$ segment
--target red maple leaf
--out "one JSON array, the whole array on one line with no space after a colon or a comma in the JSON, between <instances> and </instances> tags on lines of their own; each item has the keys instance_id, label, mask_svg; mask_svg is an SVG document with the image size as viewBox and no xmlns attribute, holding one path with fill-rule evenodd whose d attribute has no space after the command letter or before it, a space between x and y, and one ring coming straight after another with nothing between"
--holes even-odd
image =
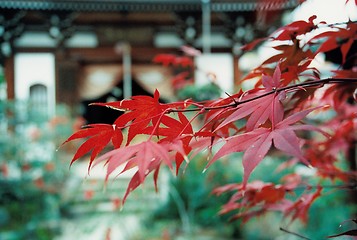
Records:
<instances>
[{"instance_id":1,"label":"red maple leaf","mask_svg":"<svg viewBox=\"0 0 357 240\"><path fill-rule=\"evenodd\" d=\"M308 42L313 44L314 42L318 41L322 42L320 46L317 51L318 52L326 52L337 48L340 47L342 55L342 64L345 62L347 54L351 47L353 43L357 38L357 24L353 23L351 21L347 23L347 28L335 27L333 31L329 31L319 34L312 38L312 39Z\"/></svg>"},{"instance_id":2,"label":"red maple leaf","mask_svg":"<svg viewBox=\"0 0 357 240\"><path fill-rule=\"evenodd\" d=\"M237 93L224 99L195 103L189 101L165 104L159 102L160 96L157 90L153 96L137 96L117 102L95 104L125 112L112 125L104 124L92 124L72 135L65 143L74 140L83 139L70 164L90 152L89 169L93 164L105 163L107 168L106 180L111 176L133 170L135 172L130 181L122 201L125 202L128 195L145 181L149 174L153 175L155 188L161 167L166 166L177 173L184 160L188 160L204 149L209 149L211 155L215 146L224 144L213 156L209 155L207 168L222 157L235 152L243 152L243 182L222 187L215 192L236 191L222 210L223 213L240 210L234 218L241 217L245 220L269 211L280 211L295 220L307 221L308 211L311 205L321 194L322 188L305 185L300 175L294 174L285 176L278 185L256 181L248 182L251 174L273 148L293 157L289 162L294 164L300 161L305 164L316 168L316 175L323 178L349 180L357 176L352 172L344 172L337 167L337 156L346 151L355 140L356 120L356 107L351 96L357 96L353 79L345 78L356 78L353 71L342 70L334 71L335 79L320 79L320 72L311 64L318 54L340 48L344 64L353 44L356 40L357 26L355 22L328 25L322 22L315 24L316 16L312 16L308 21L297 21L280 28L268 37L256 40L245 46L245 50L249 50L257 46L263 40L270 40L278 52L265 61L245 78L259 78L253 90ZM332 132L332 137L322 140L300 138L296 133L301 130L322 132L319 128L304 124L300 121L317 108L305 109L314 105L313 98L324 104L332 102L336 114L328 121L319 124ZM180 66L194 71L192 57L201 54L197 50L187 47L181 48L188 56L183 57L170 54L158 54L152 61L167 66ZM329 27L335 25L332 30L318 35L309 40L304 35L319 27ZM190 72L183 72L174 79L173 84L179 87L187 84ZM115 148L97 159L98 154L112 141ZM286 196L290 193L299 194L298 187L304 187L309 190L293 200L296 195ZM338 83L323 89L325 94L319 93L322 85ZM197 112L190 120L183 112ZM196 129L196 122L203 120L203 126ZM114 205L121 206L118 198ZM292 92L291 97L287 99L286 95ZM123 145L123 134L127 134ZM278 64L275 70L270 66ZM187 109L190 104L193 108ZM310 81L316 79L320 81Z\"/></svg>"},{"instance_id":3,"label":"red maple leaf","mask_svg":"<svg viewBox=\"0 0 357 240\"><path fill-rule=\"evenodd\" d=\"M316 193L312 193L304 194L295 202L285 209L285 217L290 216L292 221L296 219L300 219L301 221L306 223L308 220L308 211L314 201L320 196L322 191L322 187L317 187Z\"/></svg>"},{"instance_id":4,"label":"red maple leaf","mask_svg":"<svg viewBox=\"0 0 357 240\"><path fill-rule=\"evenodd\" d=\"M167 66L172 65L175 61L176 56L172 54L159 54L155 56L152 61L155 63L159 63L165 66Z\"/></svg>"},{"instance_id":5,"label":"red maple leaf","mask_svg":"<svg viewBox=\"0 0 357 240\"><path fill-rule=\"evenodd\" d=\"M193 61L190 57L186 56L178 56L171 54L159 54L155 56L152 61L155 63L160 63L165 66L174 65L179 65L183 67L192 67L193 65Z\"/></svg>"},{"instance_id":6,"label":"red maple leaf","mask_svg":"<svg viewBox=\"0 0 357 240\"><path fill-rule=\"evenodd\" d=\"M126 112L123 115L119 116L113 124L121 128L128 128L128 136L127 140L126 145L129 145L133 138L140 134L142 134L142 130L146 128L149 124L157 128L163 119L170 118L166 114L170 109L184 108L189 105L189 101L174 103L164 104L159 102L160 96L159 92L156 90L153 97L149 96L134 96L130 99L125 99L121 101L114 102L108 103L94 103L93 105L105 106L113 109Z\"/></svg>"},{"instance_id":7,"label":"red maple leaf","mask_svg":"<svg viewBox=\"0 0 357 240\"><path fill-rule=\"evenodd\" d=\"M154 172L154 178L155 186L157 186L157 178L161 164L163 163L173 170L173 164L170 152L175 153L180 152L180 154L186 154L180 144L157 143L149 140L143 142L136 144L119 148L108 152L95 160L95 165L101 162L105 161L107 167L106 180L108 180L109 176L115 172L119 167L124 166L122 170L117 174L121 174L131 169L135 168L137 169L130 181L122 201L124 203L129 193L139 186L151 172Z\"/></svg>"},{"instance_id":8,"label":"red maple leaf","mask_svg":"<svg viewBox=\"0 0 357 240\"><path fill-rule=\"evenodd\" d=\"M177 112L178 120L168 115L169 111L175 110L189 106L189 101L165 104L159 103L159 92L155 91L154 97L146 96L135 96L130 99L123 100L118 102L104 103L93 103L96 105L107 107L125 112L115 120L114 124L92 124L78 131L68 138L64 143L74 140L81 139L85 139L84 143L79 147L72 160L71 164L79 158L92 151L88 170L92 167L93 160L97 163L105 160L108 166L107 173L107 179L119 166L124 166L122 173L135 167L138 169L136 173L129 184L127 192L123 200L124 201L129 193L143 182L146 177L150 172L154 171L154 181L156 186L159 169L162 161L173 170L172 158L176 160L176 174L184 159L187 159L187 155L191 149L189 143L193 135L192 127L186 116L181 112ZM130 145L131 141L139 134L145 134L149 136L147 140L138 144ZM108 145L111 140L115 149L107 153L95 160L99 153ZM126 146L121 146L123 141L123 135L122 130L127 128L127 139ZM158 143L152 140L156 136Z\"/></svg>"},{"instance_id":9,"label":"red maple leaf","mask_svg":"<svg viewBox=\"0 0 357 240\"><path fill-rule=\"evenodd\" d=\"M322 131L313 126L301 124L302 125L294 125L305 117L305 116L317 108L310 109L295 113L286 118L270 128L257 128L252 131L238 135L236 135L226 139L226 142L220 150L216 153L207 166L208 167L220 158L234 152L244 152L242 161L244 169L243 185L246 184L251 173L263 159L273 145L278 149L297 158L305 164L310 166L310 164L303 154L300 147L300 141L295 132L297 130L311 130Z\"/></svg>"},{"instance_id":10,"label":"red maple leaf","mask_svg":"<svg viewBox=\"0 0 357 240\"><path fill-rule=\"evenodd\" d=\"M176 75L171 79L171 83L173 87L175 90L180 89L188 85L192 85L193 84L193 80L194 79L190 78L190 72L186 71L185 71Z\"/></svg>"},{"instance_id":11,"label":"red maple leaf","mask_svg":"<svg viewBox=\"0 0 357 240\"><path fill-rule=\"evenodd\" d=\"M110 151L95 160L96 164L105 160L108 166L106 179L120 166L125 164L132 169L135 166L137 166L141 182L147 174L149 167L152 162L159 162L163 161L172 169L172 163L169 155L167 150L161 145L157 143L150 141L145 141L137 144L124 147Z\"/></svg>"},{"instance_id":12,"label":"red maple leaf","mask_svg":"<svg viewBox=\"0 0 357 240\"><path fill-rule=\"evenodd\" d=\"M90 159L89 168L90 168L93 161L104 148L112 141L115 148L119 148L121 145L123 140L123 136L121 130L116 125L104 124L91 124L86 126L85 125L85 129L81 129L70 136L62 145L70 141L78 139L86 139L77 150L71 161L70 165L71 164L91 151L91 155Z\"/></svg>"},{"instance_id":13,"label":"red maple leaf","mask_svg":"<svg viewBox=\"0 0 357 240\"><path fill-rule=\"evenodd\" d=\"M192 67L194 65L193 61L190 57L182 56L180 57L176 57L173 63L174 65L178 65L184 67Z\"/></svg>"},{"instance_id":14,"label":"red maple leaf","mask_svg":"<svg viewBox=\"0 0 357 240\"><path fill-rule=\"evenodd\" d=\"M165 116L161 119L161 125L155 129L155 126L149 126L141 131L145 133L149 134L153 132L158 136L159 140L158 142L164 144L169 144L168 149L173 148L177 150L177 153L175 157L176 161L176 173L177 173L182 163L191 150L192 149L189 144L193 136L193 130L191 125L186 116L181 112L177 112L178 119L176 119Z\"/></svg>"},{"instance_id":15,"label":"red maple leaf","mask_svg":"<svg viewBox=\"0 0 357 240\"><path fill-rule=\"evenodd\" d=\"M231 220L242 218L244 222L255 216L258 216L266 212L276 208L275 206L283 201L287 192L284 185L276 185L272 183L265 183L261 181L253 181L245 186L242 184L230 184L216 188L213 192L214 194L219 195L229 191L234 193L228 202L221 208L220 214L225 214L234 211L238 211L238 213L234 215Z\"/></svg>"},{"instance_id":16,"label":"red maple leaf","mask_svg":"<svg viewBox=\"0 0 357 240\"><path fill-rule=\"evenodd\" d=\"M256 39L250 43L245 45L241 48L242 50L247 51L254 49L257 45L264 41L271 39L277 40L279 41L292 40L296 40L296 36L300 35L305 34L317 28L317 25L312 22L318 17L315 15L313 15L306 21L301 20L293 22L285 26L280 28L268 37Z\"/></svg>"},{"instance_id":17,"label":"red maple leaf","mask_svg":"<svg viewBox=\"0 0 357 240\"><path fill-rule=\"evenodd\" d=\"M313 71L314 74L318 74L318 71L316 69L309 67L311 62L314 58L315 54L309 49L305 49L304 46L300 46L300 41L293 41L292 44L287 44L285 43L272 47L280 52L274 55L263 62L262 66L269 64L278 62L280 63L282 83L283 86L286 86L292 82L298 81L300 76L307 75L308 77L312 77L306 74L308 73L303 73L309 70Z\"/></svg>"},{"instance_id":18,"label":"red maple leaf","mask_svg":"<svg viewBox=\"0 0 357 240\"><path fill-rule=\"evenodd\" d=\"M222 214L237 211L237 214L233 215L232 220L242 218L244 222L251 218L265 213L269 211L279 211L283 213L285 217L291 216L291 221L299 219L303 222L307 222L307 212L312 204L321 194L322 188L317 186L317 191L313 193L304 193L298 197L295 201L289 200L286 198L288 193L292 192L291 196L295 196L294 190L301 186L301 177L295 174L291 174L286 176L282 179L282 183L277 185L273 183L259 181L257 180L251 182L245 185L242 183L225 185L214 189L213 194L220 195L229 192L233 192L233 193L229 200L222 208L220 212Z\"/></svg>"},{"instance_id":19,"label":"red maple leaf","mask_svg":"<svg viewBox=\"0 0 357 240\"><path fill-rule=\"evenodd\" d=\"M306 21L301 20L293 22L285 26L280 28L276 31L274 32L279 33L275 38L277 40L295 40L297 35L300 35L305 34L311 31L317 27L313 22L317 17L316 15L313 15Z\"/></svg>"},{"instance_id":20,"label":"red maple leaf","mask_svg":"<svg viewBox=\"0 0 357 240\"><path fill-rule=\"evenodd\" d=\"M249 131L254 129L262 125L269 119L272 123L281 121L283 118L284 110L281 102L285 97L285 91L277 92L274 94L268 94L277 89L281 85L280 81L281 75L279 64L274 71L273 77L265 75L262 76L262 83L265 88L256 90L254 93L250 94L249 93L245 96L241 97L241 101L244 101L244 104L238 104L234 111L218 126L215 131L222 128L226 125L248 116L249 116L246 125L246 129ZM263 95L267 95L259 98L253 100L254 97Z\"/></svg>"}]
</instances>

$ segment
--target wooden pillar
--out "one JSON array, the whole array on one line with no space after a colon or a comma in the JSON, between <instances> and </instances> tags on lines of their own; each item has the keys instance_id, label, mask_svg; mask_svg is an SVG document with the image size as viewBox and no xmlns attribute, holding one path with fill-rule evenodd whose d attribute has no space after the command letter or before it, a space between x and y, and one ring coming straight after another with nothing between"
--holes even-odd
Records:
<instances>
[{"instance_id":1,"label":"wooden pillar","mask_svg":"<svg viewBox=\"0 0 357 240\"><path fill-rule=\"evenodd\" d=\"M15 97L15 82L14 63L14 55L10 55L12 56L6 58L4 64L4 69L5 77L7 84L7 98L13 100Z\"/></svg>"}]
</instances>

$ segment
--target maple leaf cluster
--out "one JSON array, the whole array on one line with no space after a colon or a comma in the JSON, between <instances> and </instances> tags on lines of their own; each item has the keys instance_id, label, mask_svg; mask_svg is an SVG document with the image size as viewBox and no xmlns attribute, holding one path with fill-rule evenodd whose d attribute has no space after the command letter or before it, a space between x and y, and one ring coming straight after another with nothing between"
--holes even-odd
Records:
<instances>
[{"instance_id":1,"label":"maple leaf cluster","mask_svg":"<svg viewBox=\"0 0 357 240\"><path fill-rule=\"evenodd\" d=\"M69 137L66 142L82 139L83 142L73 157L71 164L90 153L89 169L103 161L107 166L107 178L120 168L120 174L132 169L136 171L131 180L122 201L123 204L130 193L144 182L151 173L156 186L160 170L163 165L167 166L174 174L178 174L184 163L188 165L195 155L206 150L208 154L207 168L214 167L214 163L236 152L243 152L242 163L244 175L241 183L235 183L217 188L213 193L218 194L233 192L231 199L222 209L222 213L239 212L233 217L247 219L271 211L281 211L286 216L306 222L308 218L308 210L312 203L323 194L323 186L311 186L299 176L295 174L285 176L280 184L249 181L251 174L267 155L282 153L288 158L282 167L300 164L313 169L320 178L335 181L342 181L349 185L356 180L356 169L344 169L339 166L341 153L345 158L357 139L357 106L352 97L357 85L357 67L330 71L330 78L321 79L319 70L311 64L317 56L336 49L342 54L341 69L347 62L356 61L356 54L350 54L357 39L357 23L350 21L345 23L331 24L316 21L316 16L312 16L308 21L297 21L280 28L267 38L256 40L242 48L247 52L257 47L261 41L270 41L275 43L273 48L279 51L245 76L240 82L257 80L254 88L246 91L241 90L229 97L200 102L190 100L168 103L159 103L160 96L157 90L153 96L137 96L117 102L93 104L124 112L111 124L90 124ZM166 54L155 57L154 62L169 66L180 64L186 66L192 66L193 62L189 58ZM289 199L295 190L305 186L307 190L293 201ZM329 118L323 122L307 116L329 114ZM329 29L306 40L306 36L321 28ZM100 156L98 155L109 146L113 148Z\"/></svg>"},{"instance_id":2,"label":"maple leaf cluster","mask_svg":"<svg viewBox=\"0 0 357 240\"><path fill-rule=\"evenodd\" d=\"M229 184L225 186L219 187L214 190L214 194L220 195L229 191L234 193L228 202L222 208L221 213L227 213L239 209L240 211L232 217L232 220L239 219L243 219L243 221L247 221L252 217L261 215L270 211L279 211L283 213L285 217L290 217L292 220L299 219L304 222L306 222L308 218L308 210L312 203L321 195L322 187L318 187L315 189L308 188L306 192L302 193L294 202L288 199L288 195L295 195L294 190L298 187L300 187L304 184L301 177L296 174L291 174L284 177L279 185L275 185L274 183L269 183L256 180L244 186L243 184Z\"/></svg>"}]
</instances>

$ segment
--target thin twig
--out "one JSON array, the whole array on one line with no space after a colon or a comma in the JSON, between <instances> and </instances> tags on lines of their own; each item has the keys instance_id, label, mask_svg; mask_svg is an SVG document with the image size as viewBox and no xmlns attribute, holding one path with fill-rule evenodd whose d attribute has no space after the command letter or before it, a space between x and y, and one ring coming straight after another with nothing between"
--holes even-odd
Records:
<instances>
[{"instance_id":1,"label":"thin twig","mask_svg":"<svg viewBox=\"0 0 357 240\"><path fill-rule=\"evenodd\" d=\"M299 234L288 230L281 227L278 229L286 233L299 237L303 239L310 240L310 238L308 238Z\"/></svg>"},{"instance_id":2,"label":"thin twig","mask_svg":"<svg viewBox=\"0 0 357 240\"><path fill-rule=\"evenodd\" d=\"M357 79L355 78L326 78L328 79L324 79L313 81L307 81L300 83L287 86L269 91L265 93L242 101L235 101L232 103L224 105L211 107L202 107L187 109L170 109L166 112L168 113L177 112L189 112L202 111L203 108L205 111L216 110L225 108L236 107L239 105L256 100L275 93L288 90L295 89L300 89L304 87L317 87L322 86L326 84L340 84L357 83Z\"/></svg>"},{"instance_id":3,"label":"thin twig","mask_svg":"<svg viewBox=\"0 0 357 240\"><path fill-rule=\"evenodd\" d=\"M321 188L326 189L338 189L353 190L357 190L357 184L355 183L350 183L350 184L332 185L321 185L316 186L312 185L302 186L298 186L294 189L313 189L321 187Z\"/></svg>"}]
</instances>

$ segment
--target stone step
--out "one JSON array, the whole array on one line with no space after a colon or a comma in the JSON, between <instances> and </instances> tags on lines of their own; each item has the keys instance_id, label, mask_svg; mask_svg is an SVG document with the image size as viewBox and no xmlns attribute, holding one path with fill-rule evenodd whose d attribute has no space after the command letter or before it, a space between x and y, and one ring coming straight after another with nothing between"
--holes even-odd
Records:
<instances>
[{"instance_id":1,"label":"stone step","mask_svg":"<svg viewBox=\"0 0 357 240\"><path fill-rule=\"evenodd\" d=\"M120 203L120 199L124 197L127 188L132 176L135 172L135 170L126 172L126 173L115 178L110 179L105 183L105 168L98 168L87 177L87 164L78 164L75 168L70 170L72 173L67 181L67 186L62 194L62 200L65 206L66 212L71 215L89 214L98 213L103 213L115 211L121 208ZM131 192L126 201L123 212L128 213L136 213L144 211L150 211L156 208L163 200L165 196L161 191L157 193L151 176L149 176L143 186L139 186L135 191ZM160 181L158 185L163 185L164 181Z\"/></svg>"}]
</instances>

